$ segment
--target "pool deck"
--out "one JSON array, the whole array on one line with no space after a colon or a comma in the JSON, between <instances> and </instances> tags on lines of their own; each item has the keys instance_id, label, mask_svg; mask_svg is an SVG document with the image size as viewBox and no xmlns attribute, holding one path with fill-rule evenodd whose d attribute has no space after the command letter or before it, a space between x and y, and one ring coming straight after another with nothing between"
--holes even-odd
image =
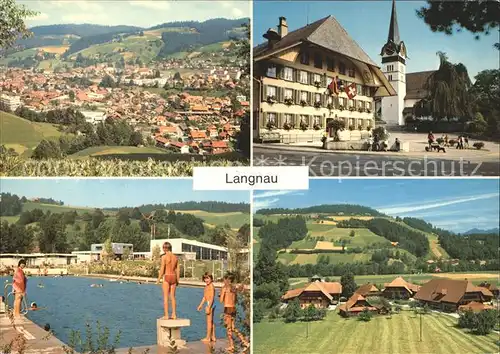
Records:
<instances>
[{"instance_id":1,"label":"pool deck","mask_svg":"<svg viewBox=\"0 0 500 354\"><path fill-rule=\"evenodd\" d=\"M118 281L128 281L148 283L156 283L157 279L151 277L129 276L110 275L104 274L89 274L87 275L77 275L80 277L94 278L107 279L115 279ZM203 282L198 280L180 279L179 285L183 286L196 287L204 287L207 285ZM214 282L214 286L217 288L222 288L223 283Z\"/></svg>"},{"instance_id":2,"label":"pool deck","mask_svg":"<svg viewBox=\"0 0 500 354\"><path fill-rule=\"evenodd\" d=\"M24 337L26 341L26 349L23 354L64 354L63 347L65 344L49 333L28 319L24 317L15 321L13 325L11 319L4 314L0 314L0 346L6 345L16 340ZM18 353L14 349L11 353Z\"/></svg>"},{"instance_id":3,"label":"pool deck","mask_svg":"<svg viewBox=\"0 0 500 354\"><path fill-rule=\"evenodd\" d=\"M223 339L218 339L216 343L213 344L212 349L210 345L200 341L194 342L188 342L186 349L179 350L179 354L210 354L215 352L213 350L223 352L227 347L227 340ZM158 350L158 348L155 344L154 346L148 346L138 347L132 348L132 354L170 354L170 350ZM116 354L126 354L130 353L128 348L117 349Z\"/></svg>"},{"instance_id":4,"label":"pool deck","mask_svg":"<svg viewBox=\"0 0 500 354\"><path fill-rule=\"evenodd\" d=\"M0 347L11 343L17 338L24 337L26 341L26 349L23 354L64 354L63 346L66 345L54 336L50 334L27 318L23 317L15 322L15 326L5 314L0 314ZM227 347L227 339L219 339L212 346L200 341L187 343L187 348L179 350L179 354L210 354L214 352L213 350L220 351L224 351ZM159 350L156 345L132 348L132 353L129 348L116 349L116 354L169 354L169 350ZM14 349L13 354L18 353Z\"/></svg>"}]
</instances>

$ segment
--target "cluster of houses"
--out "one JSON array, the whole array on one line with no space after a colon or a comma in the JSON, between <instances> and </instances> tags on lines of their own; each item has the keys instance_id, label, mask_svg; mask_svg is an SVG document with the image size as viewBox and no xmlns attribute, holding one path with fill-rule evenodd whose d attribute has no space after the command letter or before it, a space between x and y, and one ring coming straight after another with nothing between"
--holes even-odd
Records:
<instances>
[{"instance_id":1,"label":"cluster of houses","mask_svg":"<svg viewBox=\"0 0 500 354\"><path fill-rule=\"evenodd\" d=\"M382 314L388 312L386 308L378 302L371 303L370 299L383 297L389 300L413 300L432 309L447 312L465 311L471 310L476 312L495 308L487 303L499 297L499 289L495 284L482 283L478 286L474 285L471 281L445 278L434 278L422 285L411 284L401 277L397 277L392 282L384 284L384 289L379 289L375 284L369 283L360 286L350 298L338 306L339 314L345 317L356 316L364 311L368 311L374 314ZM303 288L290 290L282 296L282 300L285 304L297 298L302 309L312 305L318 308L327 308L332 305L336 305L340 303L342 291L342 285L337 282L325 282L316 277Z\"/></svg>"},{"instance_id":2,"label":"cluster of houses","mask_svg":"<svg viewBox=\"0 0 500 354\"><path fill-rule=\"evenodd\" d=\"M240 120L249 108L249 103L244 95L237 96L238 108L229 97L200 96L184 93L163 97L156 93L135 86L105 87L99 84L104 75L113 76L118 69L99 64L91 67L70 69L66 72L56 74L49 71L43 73L25 69L10 68L0 74L0 103L14 112L20 105L37 112L45 112L56 108L61 109L72 107L77 108L84 116L87 123L97 124L103 122L108 118L123 120L143 133L144 138L151 137L157 146L183 153L219 154L231 150L231 140L239 130ZM212 68L192 75L181 80L190 85L195 81L211 88L211 83L207 86L205 80L210 83L225 80L222 76L238 74L223 68ZM132 80L147 80L154 75L156 69L127 66L123 70L123 74L133 78ZM227 78L234 84L233 78Z\"/></svg>"}]
</instances>

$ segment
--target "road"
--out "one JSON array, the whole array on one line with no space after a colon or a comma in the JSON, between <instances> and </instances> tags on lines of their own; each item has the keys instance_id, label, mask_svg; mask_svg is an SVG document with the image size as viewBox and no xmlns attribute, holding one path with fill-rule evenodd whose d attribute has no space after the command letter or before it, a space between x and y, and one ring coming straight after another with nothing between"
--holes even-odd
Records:
<instances>
[{"instance_id":1,"label":"road","mask_svg":"<svg viewBox=\"0 0 500 354\"><path fill-rule=\"evenodd\" d=\"M452 176L456 177L485 176L499 176L499 162L492 161L480 162L473 161L447 160L439 158L426 157L420 158L398 157L369 154L336 153L320 153L293 151L285 149L281 150L275 148L271 150L264 147L254 146L253 154L254 166L310 166L310 177L373 177L377 176L406 177L419 177L423 176L438 177L447 177Z\"/></svg>"}]
</instances>

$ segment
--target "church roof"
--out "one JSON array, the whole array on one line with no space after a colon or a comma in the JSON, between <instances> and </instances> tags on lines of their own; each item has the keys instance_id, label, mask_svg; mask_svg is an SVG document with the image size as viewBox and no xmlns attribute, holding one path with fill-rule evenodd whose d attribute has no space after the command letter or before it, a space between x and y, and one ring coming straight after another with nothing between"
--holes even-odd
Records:
<instances>
[{"instance_id":1,"label":"church roof","mask_svg":"<svg viewBox=\"0 0 500 354\"><path fill-rule=\"evenodd\" d=\"M435 69L430 71L426 71L410 73L406 73L406 94L405 99L424 99L427 95L427 91L424 87L426 82L431 74L435 73Z\"/></svg>"},{"instance_id":2,"label":"church roof","mask_svg":"<svg viewBox=\"0 0 500 354\"><path fill-rule=\"evenodd\" d=\"M401 42L399 32L398 22L397 19L396 4L395 0L393 0L390 24L388 38L388 42L391 41L395 43L395 44L399 44Z\"/></svg>"},{"instance_id":3,"label":"church roof","mask_svg":"<svg viewBox=\"0 0 500 354\"><path fill-rule=\"evenodd\" d=\"M273 54L290 47L304 42L308 42L359 61L372 66L378 67L355 41L351 38L347 32L334 17L330 15L313 23L289 33L278 41L272 48L268 47L267 43L262 44L254 48L254 57L256 61L264 57Z\"/></svg>"}]
</instances>

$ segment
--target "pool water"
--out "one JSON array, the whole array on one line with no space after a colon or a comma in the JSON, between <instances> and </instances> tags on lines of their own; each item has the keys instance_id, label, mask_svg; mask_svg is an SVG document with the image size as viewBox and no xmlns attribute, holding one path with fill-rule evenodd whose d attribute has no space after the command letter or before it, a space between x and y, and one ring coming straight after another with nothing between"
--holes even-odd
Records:
<instances>
[{"instance_id":1,"label":"pool water","mask_svg":"<svg viewBox=\"0 0 500 354\"><path fill-rule=\"evenodd\" d=\"M48 323L58 339L69 344L71 330L79 331L83 341L86 333L86 323L91 324L96 334L96 321L100 322L101 328L106 327L110 330L109 344L113 343L117 332L121 331L118 347L123 348L156 344L156 320L163 316L163 298L161 285L112 282L108 280L66 276L67 277L30 277L28 281L27 294L28 305L32 302L36 302L38 307L47 309L36 311L29 311L27 317L41 327ZM197 341L206 336L206 324L204 311L198 313L197 308L203 296L203 288L178 287L176 294L178 318L187 318L191 320L191 326L182 330L183 339L190 341ZM220 317L223 312L220 303L216 301L215 321L217 338L226 336L225 330L220 323ZM91 284L104 284L101 288L91 287ZM7 278L11 282L12 278L2 277L1 281L4 285ZM39 282L43 284L43 288L38 287Z\"/></svg>"}]
</instances>

